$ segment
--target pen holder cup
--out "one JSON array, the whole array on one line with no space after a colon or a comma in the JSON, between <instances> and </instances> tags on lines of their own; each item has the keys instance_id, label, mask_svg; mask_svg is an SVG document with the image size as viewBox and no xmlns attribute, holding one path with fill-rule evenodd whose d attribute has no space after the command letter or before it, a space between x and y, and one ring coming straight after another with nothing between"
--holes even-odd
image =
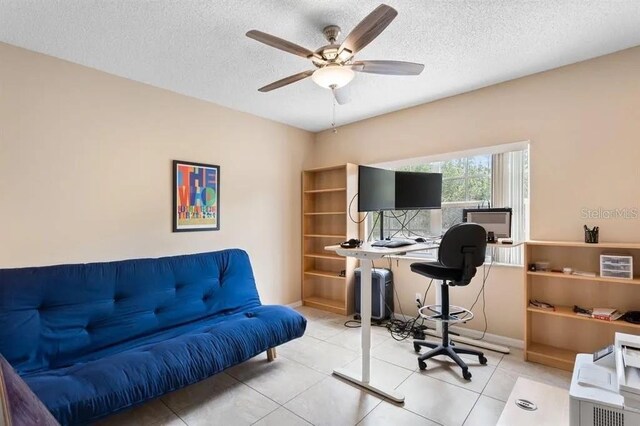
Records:
<instances>
[{"instance_id":1,"label":"pen holder cup","mask_svg":"<svg viewBox=\"0 0 640 426\"><path fill-rule=\"evenodd\" d=\"M598 243L599 239L599 230L585 230L585 243L589 243L594 244Z\"/></svg>"}]
</instances>

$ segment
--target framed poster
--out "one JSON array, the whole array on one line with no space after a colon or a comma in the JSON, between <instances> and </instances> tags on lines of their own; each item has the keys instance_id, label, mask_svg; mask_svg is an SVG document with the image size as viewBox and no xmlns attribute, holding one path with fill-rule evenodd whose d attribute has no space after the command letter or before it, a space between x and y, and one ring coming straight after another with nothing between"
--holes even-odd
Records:
<instances>
[{"instance_id":1,"label":"framed poster","mask_svg":"<svg viewBox=\"0 0 640 426\"><path fill-rule=\"evenodd\" d=\"M202 231L220 230L220 166L173 160L173 232Z\"/></svg>"}]
</instances>

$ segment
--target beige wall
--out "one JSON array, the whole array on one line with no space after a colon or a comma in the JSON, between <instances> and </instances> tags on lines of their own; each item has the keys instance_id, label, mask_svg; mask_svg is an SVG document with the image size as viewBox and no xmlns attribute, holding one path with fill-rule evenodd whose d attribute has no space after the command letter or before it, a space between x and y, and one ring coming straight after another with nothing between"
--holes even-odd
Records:
<instances>
[{"instance_id":1,"label":"beige wall","mask_svg":"<svg viewBox=\"0 0 640 426\"><path fill-rule=\"evenodd\" d=\"M485 285L485 294L487 321L487 333L519 340L523 338L524 313L522 303L524 297L523 276L522 268L513 266L503 266L493 265L489 271L487 264L486 269L480 268L476 276L467 287L450 287L450 294L451 304L468 308L472 306L482 286L482 273L488 273ZM414 259L410 260L395 260L390 264L394 275L394 282L398 293L400 305L396 299L394 309L398 314L402 308L402 313L407 316L415 316L417 312L417 307L414 301L417 292L423 296L429 285L429 280L412 272L409 267L412 262L424 261L424 259ZM482 331L485 325L482 313L482 297L481 295L473 311L476 317L464 326ZM426 299L426 304L435 304L436 286L438 281L434 281ZM390 267L383 261L377 261L376 267ZM433 327L433 323L425 323Z\"/></svg>"},{"instance_id":2,"label":"beige wall","mask_svg":"<svg viewBox=\"0 0 640 426\"><path fill-rule=\"evenodd\" d=\"M347 162L366 164L459 151L525 140L531 140L531 237L535 239L578 240L583 239L582 224L600 225L601 241L640 242L640 220L609 219L587 220L580 216L583 208L640 208L640 46L599 58L341 127L337 134L327 131L317 135L314 151L315 166ZM496 307L489 316L489 332L522 339L523 322L522 275L509 268L495 267L487 288L491 305ZM417 291L425 285L424 279L407 271L409 262L403 261L396 269L396 283L403 306L411 305ZM473 288L456 289L452 289L452 300L468 307L476 293ZM482 320L476 319L469 326L482 329ZM516 315L507 315L515 304L519 307Z\"/></svg>"},{"instance_id":3,"label":"beige wall","mask_svg":"<svg viewBox=\"0 0 640 426\"><path fill-rule=\"evenodd\" d=\"M3 197L0 212L0 267L11 267L148 257L240 247L246 249L251 256L261 295L265 303L290 303L300 300L300 173L311 149L314 136L304 131L4 44L0 44L0 193ZM216 232L171 233L171 163L173 159L221 165L221 230Z\"/></svg>"},{"instance_id":4,"label":"beige wall","mask_svg":"<svg viewBox=\"0 0 640 426\"><path fill-rule=\"evenodd\" d=\"M583 220L581 209L640 207L640 47L342 127L337 134L326 132L314 135L280 124L0 43L0 236L0 267L109 260L242 247L250 252L263 301L270 303L290 303L300 299L300 171L306 166L320 166L350 162L366 164L444 153L525 140L531 140L531 234L533 238L579 240L582 224L600 225L602 241L640 241L640 220ZM189 160L222 165L221 232L171 233L171 159ZM490 333L522 339L522 272L519 268L495 266L486 285ZM404 313L413 314L415 293L426 289L426 280L408 271L409 259L392 263ZM470 307L480 286L478 278L467 288L451 290L453 302ZM484 323L479 315L469 326L481 329Z\"/></svg>"}]
</instances>

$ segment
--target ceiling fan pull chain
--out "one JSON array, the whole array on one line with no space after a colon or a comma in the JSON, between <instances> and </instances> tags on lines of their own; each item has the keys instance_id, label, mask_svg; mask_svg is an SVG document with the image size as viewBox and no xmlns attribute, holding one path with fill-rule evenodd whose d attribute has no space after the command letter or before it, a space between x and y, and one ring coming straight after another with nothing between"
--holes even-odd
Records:
<instances>
[{"instance_id":1,"label":"ceiling fan pull chain","mask_svg":"<svg viewBox=\"0 0 640 426\"><path fill-rule=\"evenodd\" d=\"M332 87L331 89L332 93L332 120L331 125L333 133L337 133L338 131L336 127L336 101L335 92L336 88Z\"/></svg>"}]
</instances>

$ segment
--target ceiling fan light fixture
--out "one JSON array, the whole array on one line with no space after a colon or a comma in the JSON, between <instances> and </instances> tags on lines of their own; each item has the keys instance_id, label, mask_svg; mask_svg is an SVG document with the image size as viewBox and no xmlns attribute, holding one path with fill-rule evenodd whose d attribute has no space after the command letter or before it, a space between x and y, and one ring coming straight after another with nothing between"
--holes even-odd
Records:
<instances>
[{"instance_id":1,"label":"ceiling fan light fixture","mask_svg":"<svg viewBox=\"0 0 640 426\"><path fill-rule=\"evenodd\" d=\"M350 68L334 64L330 64L315 71L312 76L312 80L321 87L329 89L334 89L342 87L348 84L354 77L355 73Z\"/></svg>"}]
</instances>

